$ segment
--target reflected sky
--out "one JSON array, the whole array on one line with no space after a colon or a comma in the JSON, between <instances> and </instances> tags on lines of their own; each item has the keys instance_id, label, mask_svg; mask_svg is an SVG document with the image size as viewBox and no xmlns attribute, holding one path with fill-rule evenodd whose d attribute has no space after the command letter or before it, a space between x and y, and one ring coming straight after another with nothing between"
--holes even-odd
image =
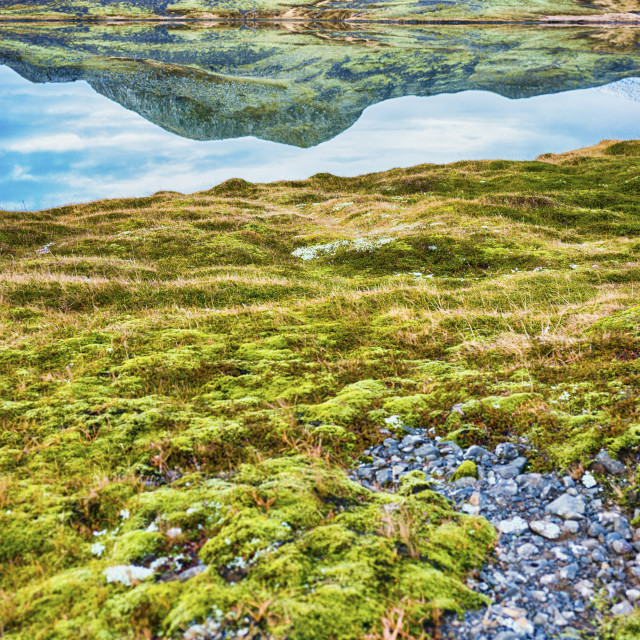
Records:
<instances>
[{"instance_id":1,"label":"reflected sky","mask_svg":"<svg viewBox=\"0 0 640 640\"><path fill-rule=\"evenodd\" d=\"M640 138L640 102L632 99L638 81L625 81L612 86L516 100L510 100L490 93L473 91L423 98L407 97L390 100L368 108L352 128L310 150L251 138L206 142L187 140L164 130L94 92L86 83L32 84L7 67L0 67L0 208L11 210L35 209L108 197L144 195L163 190L190 192L208 188L234 176L255 182L304 178L321 171L347 176L423 163L488 158L531 159L544 152L561 152L610 139Z\"/></svg>"}]
</instances>

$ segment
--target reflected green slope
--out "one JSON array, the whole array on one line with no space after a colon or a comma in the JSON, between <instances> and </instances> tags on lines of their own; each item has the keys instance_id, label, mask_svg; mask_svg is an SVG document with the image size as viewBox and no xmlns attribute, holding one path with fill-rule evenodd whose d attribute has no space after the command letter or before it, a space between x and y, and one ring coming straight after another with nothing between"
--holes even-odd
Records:
<instances>
[{"instance_id":1,"label":"reflected green slope","mask_svg":"<svg viewBox=\"0 0 640 640\"><path fill-rule=\"evenodd\" d=\"M128 25L65 26L5 25L0 30L0 63L7 64L32 82L66 82L85 79L97 91L170 131L187 138L205 140L252 136L302 147L314 146L350 127L367 107L387 99L409 95L426 96L470 90L489 90L513 99L601 85L640 74L640 29L629 27L606 28L580 27L565 28L452 26L361 29L343 26L314 30L299 25L295 31L277 28L245 29L222 25L216 28L189 28L183 25Z\"/></svg>"},{"instance_id":2,"label":"reflected green slope","mask_svg":"<svg viewBox=\"0 0 640 640\"><path fill-rule=\"evenodd\" d=\"M3 0L0 4L0 15L9 18L39 18L58 19L63 18L100 19L118 17L141 19L185 17L195 19L228 18L267 19L382 20L406 21L461 20L488 20L539 19L548 16L593 16L610 20L610 14L622 14L640 11L638 0L596 0L589 2L574 0L455 0L382 0L375 2L371 0L304 0L300 3L281 0L254 0L250 2L235 0L151 0L136 1L90 0L68 0L62 3L51 0Z\"/></svg>"}]
</instances>

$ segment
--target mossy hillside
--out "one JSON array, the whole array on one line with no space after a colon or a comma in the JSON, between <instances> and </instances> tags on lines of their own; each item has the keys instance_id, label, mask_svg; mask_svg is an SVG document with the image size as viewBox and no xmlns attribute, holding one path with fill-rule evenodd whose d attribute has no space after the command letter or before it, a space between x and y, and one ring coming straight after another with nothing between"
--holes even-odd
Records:
<instances>
[{"instance_id":1,"label":"mossy hillside","mask_svg":"<svg viewBox=\"0 0 640 640\"><path fill-rule=\"evenodd\" d=\"M249 5L235 0L145 0L134 2L127 0L69 0L62 5L50 0L6 0L0 8L0 18L17 19L67 19L94 20L120 18L129 19L179 18L200 19L220 19L231 18L251 22L257 19L316 20L354 20L358 21L379 20L403 21L476 20L490 19L507 20L544 17L552 15L569 16L602 16L604 12L622 14L639 10L635 0L595 0L593 4L586 5L570 0L531 0L525 3L521 0L487 0L480 5L466 0L427 4L413 1L385 0L373 4L362 1L347 3L336 0L321 4L308 0L294 6L281 0L256 0Z\"/></svg>"},{"instance_id":2,"label":"mossy hillside","mask_svg":"<svg viewBox=\"0 0 640 640\"><path fill-rule=\"evenodd\" d=\"M224 602L224 614L272 599L275 613L266 623L278 636L293 613L324 621L324 600L304 600L301 582L281 582L257 571L231 578L234 558L226 557L217 525L187 510L205 500L237 508L234 532L265 526L264 538L279 545L287 531L274 514L320 494L317 519L302 519L281 566L298 567L300 580L320 569L300 540L314 531L331 546L344 505L355 520L336 533L337 539L369 540L399 554L389 571L416 572L439 569L438 579L459 580L468 568L462 551L470 546L465 526L414 477L405 498L370 496L346 482L342 467L352 467L366 446L381 439L380 427L399 429L399 421L488 446L511 437L527 437L535 450L530 466L565 468L587 462L603 445L623 459L638 448L639 336L634 318L637 307L640 143L611 143L533 162L462 162L444 167L429 165L353 178L318 175L306 181L255 185L235 180L192 196L164 192L151 197L105 201L38 212L2 212L0 219L1 300L0 309L0 510L3 534L0 547L4 634L27 638L37 628L52 637L82 637L78 629L126 635L112 620L138 620L154 633L174 634L213 611L213 602ZM148 581L132 588L105 583L104 568L130 562L148 564L161 555L200 557L210 568L185 583ZM455 542L448 556L415 546L425 539L405 524L384 524L386 500L400 504L390 510L423 527L412 505L426 497L451 521L446 538ZM340 567L338 583L359 597L365 588L345 566L372 567L354 542L329 554ZM368 629L400 595L389 586L376 586L364 619L344 618L352 629ZM69 614L69 589L92 594L87 603L109 603L93 629L83 602ZM301 494L287 494L288 480L273 492L261 477L273 469L269 481L298 474ZM477 601L453 581L449 603L467 607ZM336 480L336 493L318 489L306 476L308 472ZM257 491L252 501L238 505L234 487L249 485ZM207 585L202 606L194 604L191 584ZM246 561L252 557L251 537L237 543ZM332 467L315 467L317 456L327 456ZM100 557L89 551L96 541L106 547ZM424 586L425 602L436 599Z\"/></svg>"},{"instance_id":3,"label":"mossy hillside","mask_svg":"<svg viewBox=\"0 0 640 640\"><path fill-rule=\"evenodd\" d=\"M202 140L232 138L250 135L307 148L329 139L353 125L367 107L387 99L409 95L430 96L469 90L493 91L514 99L602 85L639 74L640 29L630 26L542 28L530 25L488 26L359 26L341 24L303 25L287 30L269 23L256 23L251 30L228 24L90 24L75 25L45 23L0 25L0 63L7 64L32 82L66 82L85 80L97 91L168 130L181 136Z\"/></svg>"},{"instance_id":4,"label":"mossy hillside","mask_svg":"<svg viewBox=\"0 0 640 640\"><path fill-rule=\"evenodd\" d=\"M230 479L207 479L195 473L170 486L136 494L93 542L79 542L75 554L83 569L73 568L17 589L2 607L3 638L106 638L139 637L146 631L169 638L196 621L213 618L234 629L252 619L251 628L287 638L358 638L377 627L393 603L404 603L407 630L421 630L424 620L436 620L440 612L479 605L483 598L468 590L460 578L479 564L493 542L493 531L486 521L452 513L446 501L423 486L403 497L371 493L349 482L344 474L318 459L301 456L242 466ZM154 559L161 582L150 579L106 586L104 572L125 563L148 567ZM186 582L178 572L204 561L205 570Z\"/></svg>"}]
</instances>

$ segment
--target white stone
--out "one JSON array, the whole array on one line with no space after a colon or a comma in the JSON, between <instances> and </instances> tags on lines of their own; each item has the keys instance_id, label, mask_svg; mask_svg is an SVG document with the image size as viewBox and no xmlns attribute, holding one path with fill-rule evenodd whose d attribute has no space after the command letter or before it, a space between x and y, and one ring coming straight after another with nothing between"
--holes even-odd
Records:
<instances>
[{"instance_id":1,"label":"white stone","mask_svg":"<svg viewBox=\"0 0 640 640\"><path fill-rule=\"evenodd\" d=\"M573 520L567 520L563 525L563 530L571 534L575 534L579 532L580 528L580 526L578 522Z\"/></svg>"},{"instance_id":2,"label":"white stone","mask_svg":"<svg viewBox=\"0 0 640 640\"><path fill-rule=\"evenodd\" d=\"M577 592L585 599L591 598L594 595L593 584L590 580L583 580L577 583L576 583L574 587Z\"/></svg>"},{"instance_id":3,"label":"white stone","mask_svg":"<svg viewBox=\"0 0 640 640\"><path fill-rule=\"evenodd\" d=\"M636 589L628 589L625 593L625 594L627 598L630 602L634 602L640 599L640 590Z\"/></svg>"},{"instance_id":4,"label":"white stone","mask_svg":"<svg viewBox=\"0 0 640 640\"><path fill-rule=\"evenodd\" d=\"M522 617L517 619L512 622L512 629L519 635L533 636L535 629L532 623L524 617Z\"/></svg>"},{"instance_id":5,"label":"white stone","mask_svg":"<svg viewBox=\"0 0 640 640\"><path fill-rule=\"evenodd\" d=\"M582 484L588 489L595 487L597 485L597 481L595 479L591 474L587 472L583 475L582 480Z\"/></svg>"},{"instance_id":6,"label":"white stone","mask_svg":"<svg viewBox=\"0 0 640 640\"><path fill-rule=\"evenodd\" d=\"M550 617L546 614L540 612L538 613L537 613L533 619L534 624L540 625L544 625L548 622L549 618Z\"/></svg>"},{"instance_id":7,"label":"white stone","mask_svg":"<svg viewBox=\"0 0 640 640\"><path fill-rule=\"evenodd\" d=\"M127 586L130 586L133 582L142 581L154 574L153 570L145 567L133 565L116 565L118 566L109 567L104 570L103 573L106 577L108 583L117 582Z\"/></svg>"},{"instance_id":8,"label":"white stone","mask_svg":"<svg viewBox=\"0 0 640 640\"><path fill-rule=\"evenodd\" d=\"M519 516L515 516L515 517L508 519L503 520L499 522L497 528L504 534L521 534L528 530L529 526L525 520Z\"/></svg>"},{"instance_id":9,"label":"white stone","mask_svg":"<svg viewBox=\"0 0 640 640\"><path fill-rule=\"evenodd\" d=\"M545 538L552 540L559 538L561 534L561 530L559 526L552 522L540 520L536 520L529 523L529 528L535 533Z\"/></svg>"},{"instance_id":10,"label":"white stone","mask_svg":"<svg viewBox=\"0 0 640 640\"><path fill-rule=\"evenodd\" d=\"M534 545L530 543L526 543L517 548L517 552L520 556L527 559L535 556L539 553L539 549Z\"/></svg>"},{"instance_id":11,"label":"white stone","mask_svg":"<svg viewBox=\"0 0 640 640\"><path fill-rule=\"evenodd\" d=\"M633 612L633 607L629 601L624 600L612 607L611 612L614 616L629 615Z\"/></svg>"}]
</instances>

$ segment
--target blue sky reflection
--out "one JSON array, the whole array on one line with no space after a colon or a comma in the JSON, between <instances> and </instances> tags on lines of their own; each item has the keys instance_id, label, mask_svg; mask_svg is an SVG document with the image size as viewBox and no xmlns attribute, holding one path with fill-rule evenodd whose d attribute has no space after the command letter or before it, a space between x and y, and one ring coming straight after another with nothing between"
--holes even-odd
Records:
<instances>
[{"instance_id":1,"label":"blue sky reflection","mask_svg":"<svg viewBox=\"0 0 640 640\"><path fill-rule=\"evenodd\" d=\"M560 152L593 144L605 138L640 138L640 102L630 99L630 89L638 91L637 81L623 81L626 93L617 87L582 90L512 101L487 92L466 92L425 98L409 97L390 100L368 108L354 126L331 140L308 150L252 138L205 142L187 140L165 131L93 91L85 82L34 85L6 67L0 69L0 208L11 210L35 209L107 197L145 195L162 189L189 192L207 188L233 176L255 181L305 178L318 172L352 175L427 162L443 163L464 159L496 158L531 159L544 152Z\"/></svg>"}]
</instances>

